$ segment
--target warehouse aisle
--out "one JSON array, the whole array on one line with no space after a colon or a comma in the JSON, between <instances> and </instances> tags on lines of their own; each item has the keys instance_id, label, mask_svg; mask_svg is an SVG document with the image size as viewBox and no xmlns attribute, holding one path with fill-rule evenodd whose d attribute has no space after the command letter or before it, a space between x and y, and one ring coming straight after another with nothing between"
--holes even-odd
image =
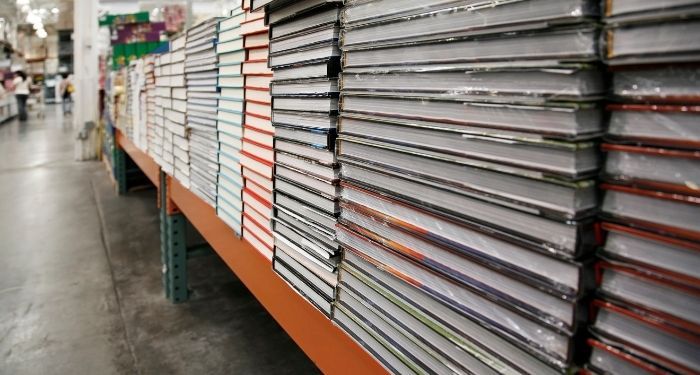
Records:
<instances>
[{"instance_id":1,"label":"warehouse aisle","mask_svg":"<svg viewBox=\"0 0 700 375\"><path fill-rule=\"evenodd\" d=\"M145 190L117 198L102 163L74 163L70 124L63 123L59 107L47 106L47 119L41 121L32 113L29 123L19 124L16 120L0 125L0 331L0 374L135 374L169 373L174 374L316 373L314 366L216 256L194 259L191 282L193 297L189 303L173 305L166 301L161 287L157 213L154 190Z\"/></svg>"}]
</instances>

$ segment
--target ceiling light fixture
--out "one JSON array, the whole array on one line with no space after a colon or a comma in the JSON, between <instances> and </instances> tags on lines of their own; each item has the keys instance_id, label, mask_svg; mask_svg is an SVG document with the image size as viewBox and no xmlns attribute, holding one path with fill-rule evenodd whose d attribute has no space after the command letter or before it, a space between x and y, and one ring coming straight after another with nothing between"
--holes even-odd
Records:
<instances>
[{"instance_id":1,"label":"ceiling light fixture","mask_svg":"<svg viewBox=\"0 0 700 375\"><path fill-rule=\"evenodd\" d=\"M51 13L56 14L57 14L61 11L56 7L55 7L51 9Z\"/></svg>"}]
</instances>

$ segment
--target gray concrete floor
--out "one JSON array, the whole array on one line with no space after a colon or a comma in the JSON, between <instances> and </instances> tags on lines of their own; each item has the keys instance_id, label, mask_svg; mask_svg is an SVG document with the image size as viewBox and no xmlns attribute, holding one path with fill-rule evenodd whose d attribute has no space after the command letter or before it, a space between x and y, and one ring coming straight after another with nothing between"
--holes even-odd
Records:
<instances>
[{"instance_id":1,"label":"gray concrete floor","mask_svg":"<svg viewBox=\"0 0 700 375\"><path fill-rule=\"evenodd\" d=\"M34 112L27 123L21 124L14 120L0 125L0 374L307 374L319 371L216 255L190 260L190 287L193 293L190 302L174 305L165 300L161 284L158 213L155 204L155 190L145 190L118 197L102 164L97 162L73 162L72 126L63 120L58 107L48 105L46 119L38 119Z\"/></svg>"}]
</instances>

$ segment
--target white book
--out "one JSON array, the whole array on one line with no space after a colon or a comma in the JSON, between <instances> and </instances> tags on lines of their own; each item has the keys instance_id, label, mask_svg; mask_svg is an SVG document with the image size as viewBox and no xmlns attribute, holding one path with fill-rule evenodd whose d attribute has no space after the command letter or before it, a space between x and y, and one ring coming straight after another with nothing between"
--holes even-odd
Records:
<instances>
[{"instance_id":1,"label":"white book","mask_svg":"<svg viewBox=\"0 0 700 375\"><path fill-rule=\"evenodd\" d=\"M245 138L265 146L272 148L273 146L273 134L271 133L263 132L255 128L249 126L244 128L244 134Z\"/></svg>"},{"instance_id":2,"label":"white book","mask_svg":"<svg viewBox=\"0 0 700 375\"><path fill-rule=\"evenodd\" d=\"M271 115L271 104L261 104L261 103L246 101L246 112L261 116L270 117Z\"/></svg>"},{"instance_id":3,"label":"white book","mask_svg":"<svg viewBox=\"0 0 700 375\"><path fill-rule=\"evenodd\" d=\"M221 121L223 121L235 124L242 124L243 115L235 113L223 111L218 111L217 115L217 119Z\"/></svg>"},{"instance_id":4,"label":"white book","mask_svg":"<svg viewBox=\"0 0 700 375\"><path fill-rule=\"evenodd\" d=\"M274 151L270 148L263 147L254 143L248 142L242 142L242 150L262 159L272 162L274 161Z\"/></svg>"},{"instance_id":5,"label":"white book","mask_svg":"<svg viewBox=\"0 0 700 375\"><path fill-rule=\"evenodd\" d=\"M269 40L267 33L262 33L260 34L247 35L244 37L245 41L245 48L250 48L268 46Z\"/></svg>"},{"instance_id":6,"label":"white book","mask_svg":"<svg viewBox=\"0 0 700 375\"><path fill-rule=\"evenodd\" d=\"M216 54L224 54L228 52L233 52L238 51L243 49L243 38L236 39L221 43L216 44Z\"/></svg>"},{"instance_id":7,"label":"white book","mask_svg":"<svg viewBox=\"0 0 700 375\"><path fill-rule=\"evenodd\" d=\"M187 110L187 102L184 100L176 99L172 99L171 101L172 105L172 109L177 111L180 112L186 112Z\"/></svg>"},{"instance_id":8,"label":"white book","mask_svg":"<svg viewBox=\"0 0 700 375\"><path fill-rule=\"evenodd\" d=\"M273 181L261 175L246 168L242 168L242 174L245 180L249 180L268 191L273 191Z\"/></svg>"},{"instance_id":9,"label":"white book","mask_svg":"<svg viewBox=\"0 0 700 375\"><path fill-rule=\"evenodd\" d=\"M272 261L273 255L273 250L266 245L260 240L256 236L255 229L252 230L248 228L244 227L243 230L243 238L247 240L254 248L269 260Z\"/></svg>"},{"instance_id":10,"label":"white book","mask_svg":"<svg viewBox=\"0 0 700 375\"><path fill-rule=\"evenodd\" d=\"M267 242L272 239L272 231L270 221L265 218L262 214L246 205L243 210L244 216L244 222L247 220L251 220L262 229L263 229L266 236L265 238L261 238L269 245L271 246L274 244ZM251 187L246 187L249 189Z\"/></svg>"},{"instance_id":11,"label":"white book","mask_svg":"<svg viewBox=\"0 0 700 375\"><path fill-rule=\"evenodd\" d=\"M243 99L244 97L244 89L242 88L222 87L220 90L220 98L239 99Z\"/></svg>"},{"instance_id":12,"label":"white book","mask_svg":"<svg viewBox=\"0 0 700 375\"><path fill-rule=\"evenodd\" d=\"M257 61L253 60L250 60L243 63L242 71L244 75L252 75L267 74L271 74L272 72L268 66L266 60Z\"/></svg>"},{"instance_id":13,"label":"white book","mask_svg":"<svg viewBox=\"0 0 700 375\"><path fill-rule=\"evenodd\" d=\"M220 76L218 79L218 86L223 87L240 88L244 87L244 76Z\"/></svg>"},{"instance_id":14,"label":"white book","mask_svg":"<svg viewBox=\"0 0 700 375\"><path fill-rule=\"evenodd\" d=\"M169 120L178 124L185 124L185 113L175 111L170 109L166 109L165 112L165 118Z\"/></svg>"},{"instance_id":15,"label":"white book","mask_svg":"<svg viewBox=\"0 0 700 375\"><path fill-rule=\"evenodd\" d=\"M242 139L238 137L231 135L227 133L220 132L218 135L220 143L237 149L242 149L243 145Z\"/></svg>"},{"instance_id":16,"label":"white book","mask_svg":"<svg viewBox=\"0 0 700 375\"><path fill-rule=\"evenodd\" d=\"M272 207L266 205L257 198L250 194L248 191L244 190L243 192L244 212L246 206L249 206L257 211L263 217L264 217L266 222L269 222L271 220L273 213Z\"/></svg>"},{"instance_id":17,"label":"white book","mask_svg":"<svg viewBox=\"0 0 700 375\"><path fill-rule=\"evenodd\" d=\"M233 51L228 53L220 54L218 57L218 62L223 65L227 64L236 63L240 63L245 60L246 54L246 50L240 50L238 51Z\"/></svg>"},{"instance_id":18,"label":"white book","mask_svg":"<svg viewBox=\"0 0 700 375\"><path fill-rule=\"evenodd\" d=\"M184 73L180 75L174 75L170 76L170 86L173 87L182 87L186 86L185 77Z\"/></svg>"},{"instance_id":19,"label":"white book","mask_svg":"<svg viewBox=\"0 0 700 375\"><path fill-rule=\"evenodd\" d=\"M235 27L222 31L220 31L218 35L218 39L220 43L223 42L239 39L241 35L240 27Z\"/></svg>"},{"instance_id":20,"label":"white book","mask_svg":"<svg viewBox=\"0 0 700 375\"><path fill-rule=\"evenodd\" d=\"M267 103L271 103L272 97L271 99L270 90L260 89L249 88L245 90L245 96L246 100Z\"/></svg>"},{"instance_id":21,"label":"white book","mask_svg":"<svg viewBox=\"0 0 700 375\"><path fill-rule=\"evenodd\" d=\"M241 100L234 100L220 99L218 105L219 109L221 109L229 111L233 111L239 113L243 113L244 108L244 102Z\"/></svg>"},{"instance_id":22,"label":"white book","mask_svg":"<svg viewBox=\"0 0 700 375\"><path fill-rule=\"evenodd\" d=\"M242 64L230 64L226 65L219 65L219 75L221 76L232 75L241 75L242 73Z\"/></svg>"},{"instance_id":23,"label":"white book","mask_svg":"<svg viewBox=\"0 0 700 375\"><path fill-rule=\"evenodd\" d=\"M272 80L272 75L257 75L253 76L247 76L245 83L246 87L262 88L269 88Z\"/></svg>"},{"instance_id":24,"label":"white book","mask_svg":"<svg viewBox=\"0 0 700 375\"><path fill-rule=\"evenodd\" d=\"M244 21L245 19L245 13L241 13L227 18L219 22L219 30L226 30L235 28L239 27L240 23Z\"/></svg>"},{"instance_id":25,"label":"white book","mask_svg":"<svg viewBox=\"0 0 700 375\"><path fill-rule=\"evenodd\" d=\"M171 40L171 51L176 51L184 48L186 43L186 33L185 35L184 33L179 36Z\"/></svg>"},{"instance_id":26,"label":"white book","mask_svg":"<svg viewBox=\"0 0 700 375\"><path fill-rule=\"evenodd\" d=\"M257 48L249 49L248 52L248 59L251 60L265 60L267 61L269 54L269 49L266 47L260 47L262 48Z\"/></svg>"},{"instance_id":27,"label":"white book","mask_svg":"<svg viewBox=\"0 0 700 375\"><path fill-rule=\"evenodd\" d=\"M265 25L264 18L258 18L256 19L247 21L241 24L241 34L247 36L254 33L262 33L268 30L267 26Z\"/></svg>"},{"instance_id":28,"label":"white book","mask_svg":"<svg viewBox=\"0 0 700 375\"><path fill-rule=\"evenodd\" d=\"M243 135L243 129L241 125L236 125L221 121L217 121L217 130L221 132L224 132L237 137L242 137Z\"/></svg>"},{"instance_id":29,"label":"white book","mask_svg":"<svg viewBox=\"0 0 700 375\"><path fill-rule=\"evenodd\" d=\"M255 115L250 113L246 111L245 118L245 124L267 132L274 133L274 128L271 121L269 117Z\"/></svg>"},{"instance_id":30,"label":"white book","mask_svg":"<svg viewBox=\"0 0 700 375\"><path fill-rule=\"evenodd\" d=\"M173 51L172 54L171 59L171 63L179 63L184 61L185 59L185 50L183 49L179 49L181 50Z\"/></svg>"},{"instance_id":31,"label":"white book","mask_svg":"<svg viewBox=\"0 0 700 375\"><path fill-rule=\"evenodd\" d=\"M267 164L262 162L255 158L249 156L245 154L241 154L241 164L242 166L251 170L263 176L271 179L273 174L272 172L273 168L272 165Z\"/></svg>"}]
</instances>

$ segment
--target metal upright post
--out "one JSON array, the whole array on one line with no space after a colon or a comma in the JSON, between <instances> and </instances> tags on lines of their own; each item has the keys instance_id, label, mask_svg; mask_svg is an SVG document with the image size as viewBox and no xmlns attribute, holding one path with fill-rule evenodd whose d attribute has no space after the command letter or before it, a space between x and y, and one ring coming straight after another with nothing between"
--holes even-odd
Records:
<instances>
[{"instance_id":1,"label":"metal upright post","mask_svg":"<svg viewBox=\"0 0 700 375\"><path fill-rule=\"evenodd\" d=\"M172 204L168 200L168 191L167 176L161 171L160 179L161 181L160 185L161 189L160 193L161 223L161 246L163 281L166 296L171 302L176 303L183 302L187 300L189 296L189 291L187 287L187 249L186 247L187 237L186 233L187 223L185 216L177 211L172 209Z\"/></svg>"},{"instance_id":2,"label":"metal upright post","mask_svg":"<svg viewBox=\"0 0 700 375\"><path fill-rule=\"evenodd\" d=\"M115 178L117 185L117 192L120 196L126 194L127 190L127 156L125 151L120 147L115 147L114 173Z\"/></svg>"}]
</instances>

